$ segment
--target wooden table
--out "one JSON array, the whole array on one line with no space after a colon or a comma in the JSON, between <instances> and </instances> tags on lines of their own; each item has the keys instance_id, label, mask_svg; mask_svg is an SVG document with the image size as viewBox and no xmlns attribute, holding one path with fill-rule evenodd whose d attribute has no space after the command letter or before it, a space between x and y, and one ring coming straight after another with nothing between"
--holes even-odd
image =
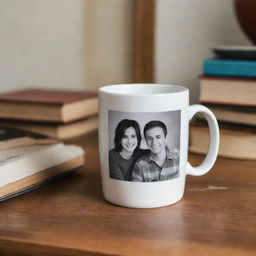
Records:
<instances>
[{"instance_id":1,"label":"wooden table","mask_svg":"<svg viewBox=\"0 0 256 256\"><path fill-rule=\"evenodd\" d=\"M33 192L1 203L0 208L0 255L98 255L102 254L129 255L213 255L256 255L256 161L238 161L219 158L212 172L204 176L198 177L187 176L185 196L182 201L172 206L153 209L131 209L115 206L105 201L102 196L99 168L97 140L96 132L72 142L83 145L87 152L86 159L86 167L79 171ZM202 161L202 156L191 155L191 163L196 164Z\"/></svg>"}]
</instances>

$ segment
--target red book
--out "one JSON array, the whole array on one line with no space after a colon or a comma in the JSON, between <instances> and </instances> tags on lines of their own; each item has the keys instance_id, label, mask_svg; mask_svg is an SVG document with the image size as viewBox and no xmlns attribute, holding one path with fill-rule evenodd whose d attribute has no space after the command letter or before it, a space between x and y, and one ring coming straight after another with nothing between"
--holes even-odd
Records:
<instances>
[{"instance_id":1,"label":"red book","mask_svg":"<svg viewBox=\"0 0 256 256\"><path fill-rule=\"evenodd\" d=\"M97 93L93 92L59 90L39 89L24 89L2 94L0 94L0 118L5 119L25 120L34 121L48 122L67 123L83 119L92 115L95 115L98 111Z\"/></svg>"}]
</instances>

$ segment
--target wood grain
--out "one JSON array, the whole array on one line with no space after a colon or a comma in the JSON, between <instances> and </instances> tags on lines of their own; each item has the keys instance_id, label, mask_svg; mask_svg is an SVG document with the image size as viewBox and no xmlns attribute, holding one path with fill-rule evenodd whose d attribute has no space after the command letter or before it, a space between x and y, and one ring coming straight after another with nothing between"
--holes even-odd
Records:
<instances>
[{"instance_id":1,"label":"wood grain","mask_svg":"<svg viewBox=\"0 0 256 256\"><path fill-rule=\"evenodd\" d=\"M98 156L97 136L95 132L83 137L68 142L84 146L86 153L86 167L80 171L38 190L0 204L0 255L87 255L91 254L132 255L228 255L256 255L256 161L242 161L219 158L213 170L208 174L201 177L187 176L186 189L183 200L171 206L153 209L132 209L115 206L105 201L102 196ZM193 165L200 163L204 157L191 154L190 160Z\"/></svg>"},{"instance_id":2,"label":"wood grain","mask_svg":"<svg viewBox=\"0 0 256 256\"><path fill-rule=\"evenodd\" d=\"M134 23L134 63L133 67L134 79L133 79L135 83L154 83L154 41L155 19L155 0L135 0L134 9L135 20Z\"/></svg>"}]
</instances>

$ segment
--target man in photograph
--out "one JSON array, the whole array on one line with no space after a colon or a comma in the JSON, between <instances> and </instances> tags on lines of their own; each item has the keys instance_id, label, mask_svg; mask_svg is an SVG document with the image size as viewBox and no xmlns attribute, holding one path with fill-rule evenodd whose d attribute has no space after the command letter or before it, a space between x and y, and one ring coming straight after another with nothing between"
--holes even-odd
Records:
<instances>
[{"instance_id":1,"label":"man in photograph","mask_svg":"<svg viewBox=\"0 0 256 256\"><path fill-rule=\"evenodd\" d=\"M150 152L136 161L132 174L132 181L142 182L146 182L161 181L173 179L179 177L179 152L177 149L169 151L167 144L167 130L166 126L163 122L159 121L151 121L145 125L144 130L144 134L146 142Z\"/></svg>"}]
</instances>

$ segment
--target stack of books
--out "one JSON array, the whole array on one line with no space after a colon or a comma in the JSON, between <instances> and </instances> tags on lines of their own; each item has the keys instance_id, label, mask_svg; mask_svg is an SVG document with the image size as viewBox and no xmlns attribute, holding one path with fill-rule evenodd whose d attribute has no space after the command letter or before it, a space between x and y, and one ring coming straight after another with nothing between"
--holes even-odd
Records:
<instances>
[{"instance_id":1,"label":"stack of books","mask_svg":"<svg viewBox=\"0 0 256 256\"><path fill-rule=\"evenodd\" d=\"M248 55L247 51L244 57L240 54L238 59L234 59L227 54L228 58L218 58L208 59L204 61L203 70L203 74L200 78L200 94L199 101L210 108L214 113L218 120L220 128L220 144L219 155L237 159L247 159L256 160L256 59L247 59ZM191 134L190 151L197 153L206 153L208 149L209 137L209 132L206 124L202 122L203 118L199 116L199 120L191 125Z\"/></svg>"},{"instance_id":2,"label":"stack of books","mask_svg":"<svg viewBox=\"0 0 256 256\"><path fill-rule=\"evenodd\" d=\"M66 145L61 141L81 135L96 129L98 124L97 119L97 110L98 106L96 93L92 93L68 91L28 89L26 90L16 91L0 95L0 201L8 199L35 189L50 182L59 176L70 172L76 170L84 164L84 150L80 147L73 145Z\"/></svg>"},{"instance_id":3,"label":"stack of books","mask_svg":"<svg viewBox=\"0 0 256 256\"><path fill-rule=\"evenodd\" d=\"M0 94L0 119L1 127L9 127L32 132L63 140L65 140L82 135L97 129L98 125L97 115L98 111L98 107L97 94L90 92L56 90L34 89L28 89L24 90L16 91L4 94Z\"/></svg>"}]
</instances>

